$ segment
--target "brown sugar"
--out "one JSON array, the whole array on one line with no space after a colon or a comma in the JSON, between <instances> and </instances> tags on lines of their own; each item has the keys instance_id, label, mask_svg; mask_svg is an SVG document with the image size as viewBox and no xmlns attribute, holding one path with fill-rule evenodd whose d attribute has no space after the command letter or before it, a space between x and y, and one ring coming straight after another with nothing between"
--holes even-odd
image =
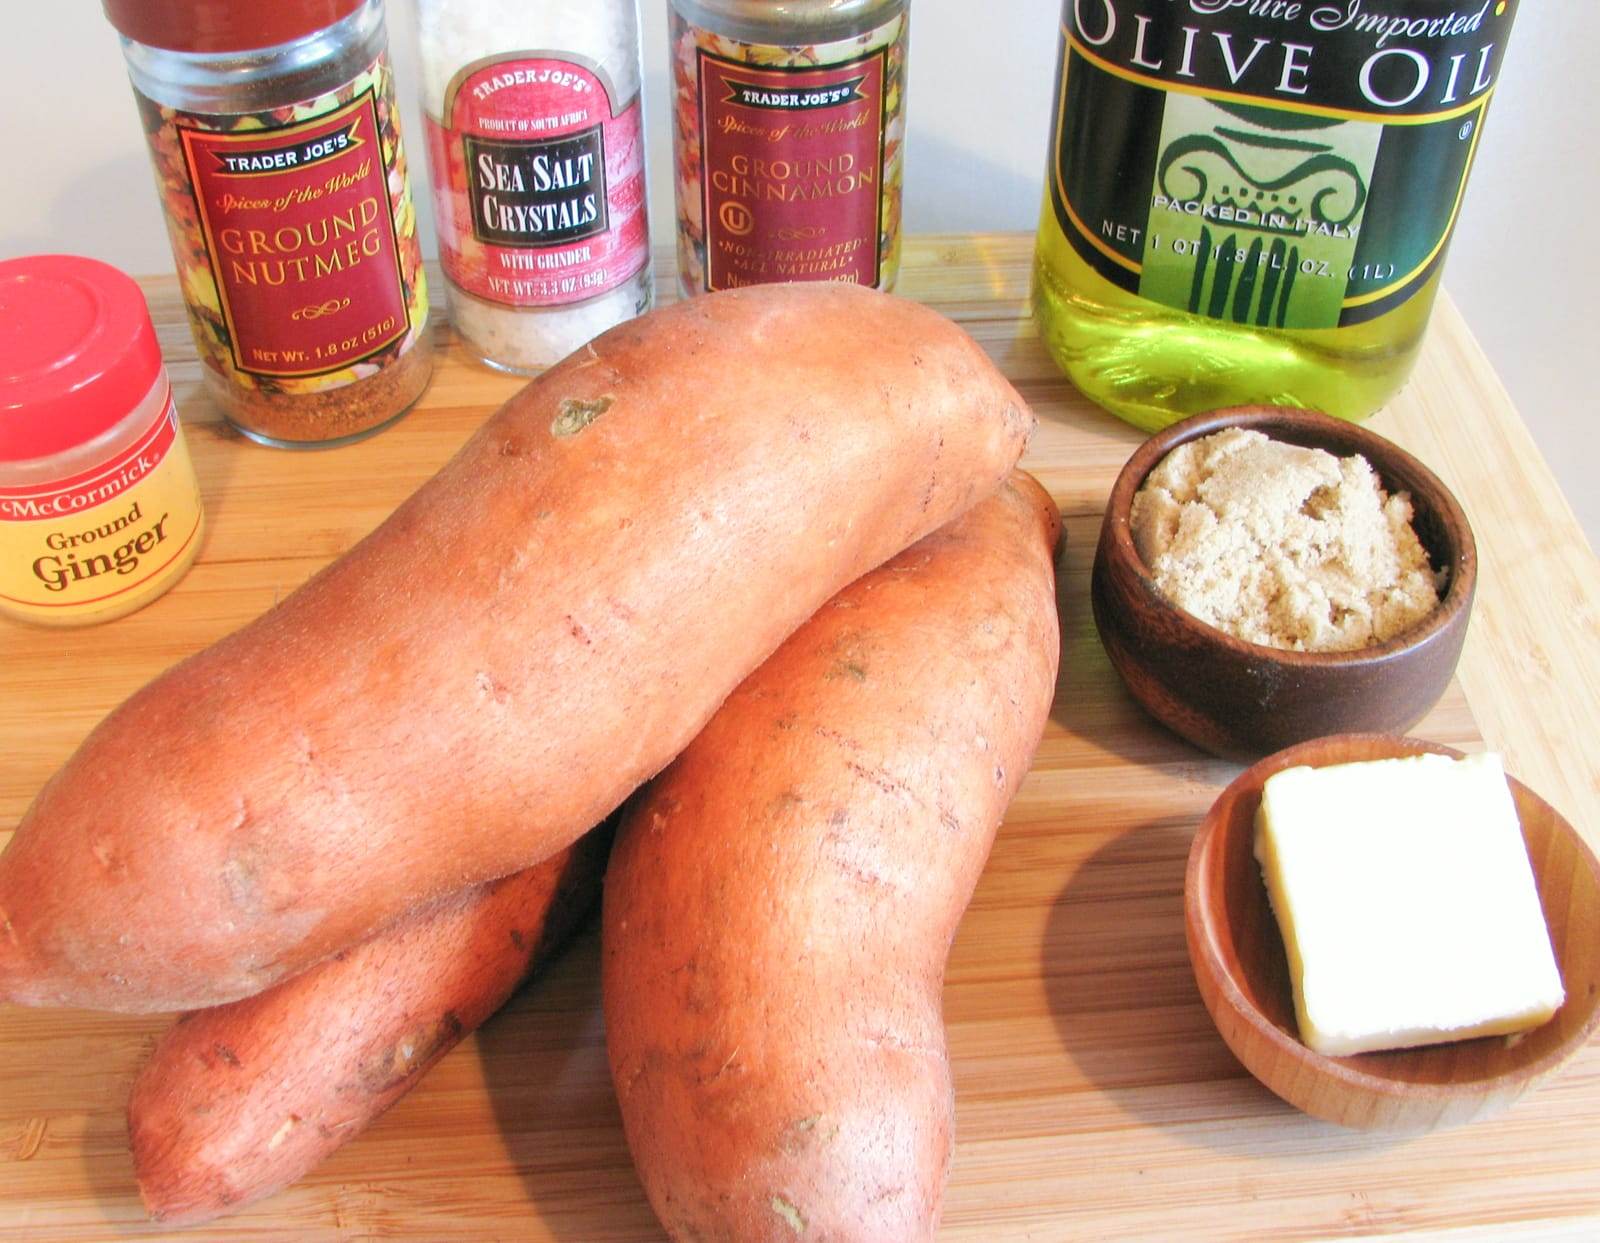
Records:
<instances>
[{"instance_id":1,"label":"brown sugar","mask_svg":"<svg viewBox=\"0 0 1600 1243\"><path fill-rule=\"evenodd\" d=\"M1381 643L1416 625L1438 605L1443 576L1435 573L1412 527L1412 508L1408 494L1386 495L1369 463L1359 455L1341 459L1327 452L1274 441L1260 432L1231 428L1177 447L1151 472L1133 500L1130 520L1136 548L1165 596L1201 620L1245 641L1279 648L1309 651L1347 651Z\"/></svg>"}]
</instances>

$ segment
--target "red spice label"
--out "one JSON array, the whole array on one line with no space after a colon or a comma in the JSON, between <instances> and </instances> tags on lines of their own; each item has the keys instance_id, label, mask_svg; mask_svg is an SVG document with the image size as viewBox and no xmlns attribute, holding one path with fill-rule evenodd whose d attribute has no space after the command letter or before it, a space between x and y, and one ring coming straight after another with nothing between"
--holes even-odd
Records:
<instances>
[{"instance_id":1,"label":"red spice label","mask_svg":"<svg viewBox=\"0 0 1600 1243\"><path fill-rule=\"evenodd\" d=\"M371 87L344 106L305 122L267 129L225 132L178 127L199 209L201 228L216 278L235 368L258 376L297 377L321 375L356 364L385 350L410 331L397 234L381 145L375 92Z\"/></svg>"},{"instance_id":2,"label":"red spice label","mask_svg":"<svg viewBox=\"0 0 1600 1243\"><path fill-rule=\"evenodd\" d=\"M520 53L467 67L451 84L444 100L444 119L426 118L442 264L456 286L486 301L517 307L567 305L611 291L638 274L649 259L640 97L618 102L612 85L598 68L566 60Z\"/></svg>"},{"instance_id":3,"label":"red spice label","mask_svg":"<svg viewBox=\"0 0 1600 1243\"><path fill-rule=\"evenodd\" d=\"M725 59L700 49L699 65L707 290L768 282L834 280L873 286L879 282L885 160L885 82L888 48L882 46L861 56L820 67L764 67Z\"/></svg>"},{"instance_id":4,"label":"red spice label","mask_svg":"<svg viewBox=\"0 0 1600 1243\"><path fill-rule=\"evenodd\" d=\"M334 90L284 106L243 113L205 113L175 109L135 92L159 183L186 307L202 362L240 391L269 397L323 393L376 374L418 343L427 318L428 300L390 67L383 55ZM396 315L396 268L402 296ZM357 248L340 254L355 236Z\"/></svg>"}]
</instances>

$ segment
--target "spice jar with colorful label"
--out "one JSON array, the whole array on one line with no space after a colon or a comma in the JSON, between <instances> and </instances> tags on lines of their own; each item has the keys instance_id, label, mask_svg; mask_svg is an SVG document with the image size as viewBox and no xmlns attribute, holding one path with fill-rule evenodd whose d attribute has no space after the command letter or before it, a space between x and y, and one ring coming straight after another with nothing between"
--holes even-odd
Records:
<instances>
[{"instance_id":1,"label":"spice jar with colorful label","mask_svg":"<svg viewBox=\"0 0 1600 1243\"><path fill-rule=\"evenodd\" d=\"M197 555L203 528L200 495L149 313L139 288L127 275L99 261L74 256L50 255L0 261L0 613L25 621L58 626L86 625L129 614L162 594L182 576Z\"/></svg>"},{"instance_id":2,"label":"spice jar with colorful label","mask_svg":"<svg viewBox=\"0 0 1600 1243\"><path fill-rule=\"evenodd\" d=\"M276 0L269 5L210 0L102 0L119 33L151 150L183 292L208 387L228 419L251 439L281 447L338 444L370 434L411 407L429 380L432 359L424 333L428 304L389 61L382 0Z\"/></svg>"},{"instance_id":3,"label":"spice jar with colorful label","mask_svg":"<svg viewBox=\"0 0 1600 1243\"><path fill-rule=\"evenodd\" d=\"M418 0L418 27L433 200L453 322L464 340L486 363L524 373L552 364L606 329L649 308L653 296L647 211L637 0Z\"/></svg>"},{"instance_id":4,"label":"spice jar with colorful label","mask_svg":"<svg viewBox=\"0 0 1600 1243\"><path fill-rule=\"evenodd\" d=\"M773 282L830 280L891 289L899 270L908 0L671 0L670 40L674 77L675 172L680 283L687 294Z\"/></svg>"}]
</instances>

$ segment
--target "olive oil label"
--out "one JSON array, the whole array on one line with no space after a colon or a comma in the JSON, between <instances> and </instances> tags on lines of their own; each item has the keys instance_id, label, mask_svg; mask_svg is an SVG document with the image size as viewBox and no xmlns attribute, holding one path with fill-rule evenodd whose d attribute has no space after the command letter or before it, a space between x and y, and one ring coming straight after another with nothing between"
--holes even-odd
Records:
<instances>
[{"instance_id":1,"label":"olive oil label","mask_svg":"<svg viewBox=\"0 0 1600 1243\"><path fill-rule=\"evenodd\" d=\"M1514 18L1517 0L1490 0L1453 9L1434 3L1313 3L1296 0L1066 0L1053 137L1050 197L1062 230L1080 256L1108 281L1158 303L1220 320L1272 328L1317 329L1360 323L1391 311L1413 295L1442 265Z\"/></svg>"},{"instance_id":2,"label":"olive oil label","mask_svg":"<svg viewBox=\"0 0 1600 1243\"><path fill-rule=\"evenodd\" d=\"M203 361L241 387L273 393L305 393L334 388L373 373L416 341L426 317L427 298L389 66L383 56L341 88L287 107L253 114L212 114L175 110L141 96L139 101L167 209L171 237L194 333Z\"/></svg>"},{"instance_id":3,"label":"olive oil label","mask_svg":"<svg viewBox=\"0 0 1600 1243\"><path fill-rule=\"evenodd\" d=\"M899 243L906 18L903 13L854 39L788 47L742 42L714 34L673 15L671 28L678 105L675 111L680 269L694 286L708 291L770 282L837 281L875 286Z\"/></svg>"},{"instance_id":4,"label":"olive oil label","mask_svg":"<svg viewBox=\"0 0 1600 1243\"><path fill-rule=\"evenodd\" d=\"M639 94L623 101L603 66L568 54L519 51L472 63L459 71L446 92L443 118L426 117L442 264L457 287L482 300L515 307L546 307L572 304L609 292L638 275L650 258Z\"/></svg>"},{"instance_id":5,"label":"olive oil label","mask_svg":"<svg viewBox=\"0 0 1600 1243\"><path fill-rule=\"evenodd\" d=\"M200 499L186 445L178 430L177 411L169 395L165 408L138 440L113 458L70 479L0 490L0 597L15 611L44 618L74 611L96 611L145 587L188 551L202 524Z\"/></svg>"}]
</instances>

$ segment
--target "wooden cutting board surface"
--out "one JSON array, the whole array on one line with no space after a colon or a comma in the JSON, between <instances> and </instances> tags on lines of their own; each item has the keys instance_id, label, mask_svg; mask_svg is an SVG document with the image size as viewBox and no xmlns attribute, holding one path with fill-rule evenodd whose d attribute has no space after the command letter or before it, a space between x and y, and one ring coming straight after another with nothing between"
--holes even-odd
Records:
<instances>
[{"instance_id":1,"label":"wooden cutting board surface","mask_svg":"<svg viewBox=\"0 0 1600 1243\"><path fill-rule=\"evenodd\" d=\"M957 1087L957 1142L941 1237L953 1240L1286 1239L1389 1235L1475 1239L1600 1238L1600 1048L1594 1047L1499 1119L1404 1141L1347 1132L1302 1116L1257 1085L1227 1052L1204 1011L1186 959L1181 892L1186 853L1199 818L1237 768L1198 753L1141 715L1106 662L1089 615L1088 572L1105 496L1140 435L1078 398L1039 346L1025 308L1030 239L998 236L917 238L908 243L902 290L954 317L982 342L1036 408L1041 425L1025 461L1062 504L1068 540L1061 594L1065 655L1055 710L1032 771L1011 810L951 955L945 1005ZM592 924L569 952L366 1133L293 1189L188 1238L634 1241L661 1237L632 1169L605 1067L596 932ZM199 562L176 590L138 614L93 630L48 632L0 620L0 845L42 783L108 709L163 668L255 616L379 523L520 385L473 362L443 327L436 379L418 409L369 442L334 451L289 454L256 447L228 430L204 396L174 280L146 281L204 491L210 526ZM1498 746L1513 770L1594 837L1600 793L1593 741L1600 728L1600 568L1520 420L1453 306L1442 304L1412 387L1373 424L1415 451L1455 487L1479 536L1483 584L1458 682L1415 733L1470 749ZM161 1237L137 1202L122 1117L129 1084L165 1019L0 1008L0 1237L31 1241Z\"/></svg>"}]
</instances>

